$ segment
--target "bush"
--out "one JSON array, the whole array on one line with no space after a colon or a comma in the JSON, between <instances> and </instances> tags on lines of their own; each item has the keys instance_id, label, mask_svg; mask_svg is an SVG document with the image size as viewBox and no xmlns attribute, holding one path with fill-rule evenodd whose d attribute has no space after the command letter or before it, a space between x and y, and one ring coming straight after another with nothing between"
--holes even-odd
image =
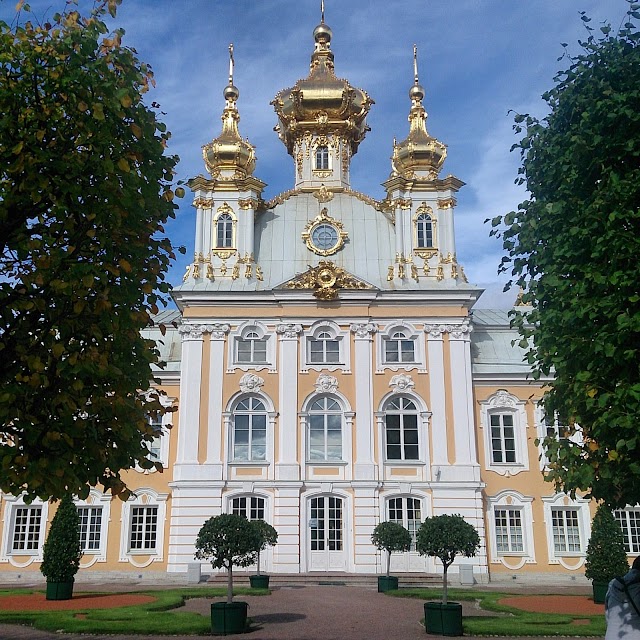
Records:
<instances>
[{"instance_id":1,"label":"bush","mask_svg":"<svg viewBox=\"0 0 640 640\"><path fill-rule=\"evenodd\" d=\"M585 576L593 581L607 583L617 576L624 575L629 569L626 551L625 551L623 534L619 524L613 516L610 510L605 504L601 504L598 508L592 523L592 530L587 549L585 565Z\"/></svg>"},{"instance_id":2,"label":"bush","mask_svg":"<svg viewBox=\"0 0 640 640\"><path fill-rule=\"evenodd\" d=\"M274 546L277 542L278 538L278 534L275 528L262 519L251 520L251 525L255 528L260 540L260 545L257 550L257 574L260 575L260 552L264 550L268 547Z\"/></svg>"},{"instance_id":3,"label":"bush","mask_svg":"<svg viewBox=\"0 0 640 640\"><path fill-rule=\"evenodd\" d=\"M420 554L439 558L443 565L444 570L443 577L443 604L447 604L447 572L450 565L454 562L456 555L463 555L467 557L475 556L480 545L480 540L477 530L459 515L448 515L447 514L424 519L417 533L417 549Z\"/></svg>"},{"instance_id":4,"label":"bush","mask_svg":"<svg viewBox=\"0 0 640 640\"><path fill-rule=\"evenodd\" d=\"M407 529L399 523L391 522L381 522L375 528L372 534L371 539L372 543L380 550L387 550L387 567L386 574L389 578L390 570L390 558L392 552L398 552L409 551L411 546L411 535Z\"/></svg>"},{"instance_id":5,"label":"bush","mask_svg":"<svg viewBox=\"0 0 640 640\"><path fill-rule=\"evenodd\" d=\"M79 524L79 518L77 510L70 495L66 495L61 501L51 524L50 530L43 548L43 559L40 572L46 577L47 582L72 582L79 569L79 565L82 554L80 543Z\"/></svg>"}]
</instances>

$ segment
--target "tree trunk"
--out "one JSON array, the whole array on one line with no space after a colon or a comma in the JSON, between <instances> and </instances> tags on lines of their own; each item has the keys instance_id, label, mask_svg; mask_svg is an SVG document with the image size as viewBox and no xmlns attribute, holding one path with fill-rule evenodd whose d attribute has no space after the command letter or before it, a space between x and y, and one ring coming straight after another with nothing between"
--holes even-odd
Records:
<instances>
[{"instance_id":1,"label":"tree trunk","mask_svg":"<svg viewBox=\"0 0 640 640\"><path fill-rule=\"evenodd\" d=\"M443 604L447 605L448 599L448 583L447 578L448 564L444 564L443 567L444 567L443 580Z\"/></svg>"},{"instance_id":2,"label":"tree trunk","mask_svg":"<svg viewBox=\"0 0 640 640\"><path fill-rule=\"evenodd\" d=\"M390 563L391 553L388 549L387 551L387 569L386 576L389 577L390 575Z\"/></svg>"},{"instance_id":3,"label":"tree trunk","mask_svg":"<svg viewBox=\"0 0 640 640\"><path fill-rule=\"evenodd\" d=\"M233 586L232 567L231 563L228 568L227 592L227 603L232 603L233 599Z\"/></svg>"},{"instance_id":4,"label":"tree trunk","mask_svg":"<svg viewBox=\"0 0 640 640\"><path fill-rule=\"evenodd\" d=\"M260 550L258 550L257 555L257 575L259 576L261 575L260 566Z\"/></svg>"}]
</instances>

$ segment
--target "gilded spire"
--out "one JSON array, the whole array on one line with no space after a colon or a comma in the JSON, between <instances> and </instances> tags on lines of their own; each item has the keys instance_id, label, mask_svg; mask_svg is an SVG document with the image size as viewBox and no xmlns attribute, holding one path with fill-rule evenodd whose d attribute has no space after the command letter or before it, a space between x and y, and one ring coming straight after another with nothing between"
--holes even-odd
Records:
<instances>
[{"instance_id":1,"label":"gilded spire","mask_svg":"<svg viewBox=\"0 0 640 640\"><path fill-rule=\"evenodd\" d=\"M210 143L203 147L203 155L206 167L212 177L230 180L236 178L243 178L253 173L256 159L254 147L248 142L241 138L238 128L240 118L236 103L239 97L239 91L233 82L235 61L234 60L234 45L229 44L229 70L228 83L224 89L225 107L222 114L222 133Z\"/></svg>"},{"instance_id":2,"label":"gilded spire","mask_svg":"<svg viewBox=\"0 0 640 640\"><path fill-rule=\"evenodd\" d=\"M436 179L446 156L446 146L442 143L428 134L426 126L427 114L422 102L425 96L425 89L419 84L417 47L414 43L413 50L413 68L414 82L409 92L411 107L408 119L410 126L409 136L403 141L394 145L392 160L392 174L399 175L409 178L419 177L431 179Z\"/></svg>"}]
</instances>

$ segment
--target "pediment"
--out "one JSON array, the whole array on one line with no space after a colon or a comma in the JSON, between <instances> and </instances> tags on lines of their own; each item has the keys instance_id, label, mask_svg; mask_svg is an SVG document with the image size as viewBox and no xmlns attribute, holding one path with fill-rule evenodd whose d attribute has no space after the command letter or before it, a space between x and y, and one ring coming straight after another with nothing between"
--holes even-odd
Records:
<instances>
[{"instance_id":1,"label":"pediment","mask_svg":"<svg viewBox=\"0 0 640 640\"><path fill-rule=\"evenodd\" d=\"M313 296L321 300L332 300L337 298L340 290L370 290L376 287L354 276L343 268L339 267L329 260L322 260L316 267L311 267L306 271L283 283L279 288L307 290L313 290Z\"/></svg>"}]
</instances>

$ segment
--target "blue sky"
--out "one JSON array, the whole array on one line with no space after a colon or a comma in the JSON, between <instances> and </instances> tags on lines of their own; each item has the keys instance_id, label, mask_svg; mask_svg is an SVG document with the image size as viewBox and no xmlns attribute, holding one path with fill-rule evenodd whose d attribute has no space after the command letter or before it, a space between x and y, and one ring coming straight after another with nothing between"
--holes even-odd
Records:
<instances>
[{"instance_id":1,"label":"blue sky","mask_svg":"<svg viewBox=\"0 0 640 640\"><path fill-rule=\"evenodd\" d=\"M624 0L354 0L325 0L325 22L333 29L333 48L337 75L368 92L375 102L367 119L371 129L352 163L352 188L381 199L385 193L380 185L389 175L393 137L402 140L408 132L409 90L413 81L412 46L418 45L420 82L426 88L427 130L449 147L442 175L452 173L467 183L459 193L456 216L457 256L471 282L486 289L481 306L509 306L516 293L504 297L497 270L502 254L500 242L490 237L484 219L513 210L527 194L514 185L520 158L508 150L517 139L512 130L513 117L508 110L544 115L543 92L551 87L554 73L568 64L558 60L564 41L575 54L586 33L578 12L586 11L596 29L606 20L617 30L628 6ZM320 0L123 0L114 24L127 30L123 43L137 49L140 59L152 65L158 85L149 98L160 103L172 135L171 152L179 154L178 179L186 179L205 172L200 147L219 134L223 89L227 81L229 42L235 43L235 84L239 89L240 131L256 148L258 159L255 175L267 183L265 200L293 187L294 163L273 131L277 119L270 102L279 90L306 76L313 45L312 31L320 20ZM188 247L169 273L169 281L178 285L193 251L195 213L188 196L183 200L176 220L166 228L175 244ZM35 15L50 15L64 6L63 0L31 0ZM14 16L14 0L0 0L0 17L9 23Z\"/></svg>"}]
</instances>

